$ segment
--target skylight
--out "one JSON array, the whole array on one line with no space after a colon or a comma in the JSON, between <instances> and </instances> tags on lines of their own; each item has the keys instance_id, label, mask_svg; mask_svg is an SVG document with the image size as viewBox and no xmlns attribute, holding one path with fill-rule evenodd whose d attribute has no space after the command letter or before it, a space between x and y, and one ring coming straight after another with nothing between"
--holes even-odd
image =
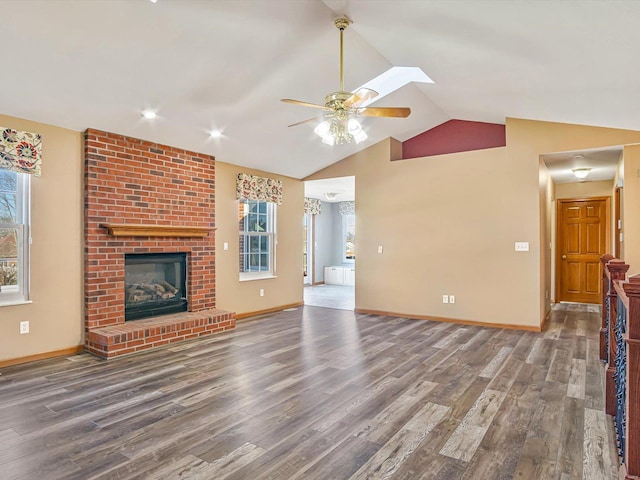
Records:
<instances>
[{"instance_id":1,"label":"skylight","mask_svg":"<svg viewBox=\"0 0 640 480\"><path fill-rule=\"evenodd\" d=\"M379 95L362 103L362 108L375 101L377 101L389 94L412 82L425 83L435 83L418 67L401 67L395 66L354 90L355 92L361 88L366 88L371 89L377 92Z\"/></svg>"}]
</instances>

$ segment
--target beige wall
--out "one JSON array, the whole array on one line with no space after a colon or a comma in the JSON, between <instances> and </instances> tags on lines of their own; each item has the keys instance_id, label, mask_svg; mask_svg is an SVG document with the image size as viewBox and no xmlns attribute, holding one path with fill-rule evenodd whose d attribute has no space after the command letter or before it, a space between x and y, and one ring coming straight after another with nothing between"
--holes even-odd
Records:
<instances>
[{"instance_id":1,"label":"beige wall","mask_svg":"<svg viewBox=\"0 0 640 480\"><path fill-rule=\"evenodd\" d=\"M41 133L43 140L42 177L32 177L31 206L31 233L33 242L31 246L30 290L32 303L12 306L0 306L0 361L24 357L74 347L83 344L83 326L82 227L83 223L82 160L82 133L33 122L0 115L0 126ZM19 335L20 321L30 321L30 334Z\"/></svg>"},{"instance_id":2,"label":"beige wall","mask_svg":"<svg viewBox=\"0 0 640 480\"><path fill-rule=\"evenodd\" d=\"M622 189L624 212L623 228L624 236L624 241L623 260L630 265L629 275L640 273L640 160L640 145L624 146L624 188Z\"/></svg>"},{"instance_id":3,"label":"beige wall","mask_svg":"<svg viewBox=\"0 0 640 480\"><path fill-rule=\"evenodd\" d=\"M521 207L518 201L525 173L518 165L508 161L505 147L434 157L389 162L393 139L377 144L308 178L310 179L356 175L357 250L356 307L362 309L517 325L538 325L538 313L521 307L537 301L536 289L521 288L538 269L538 254L515 253L514 242L531 240L538 230L522 219L537 218L537 200ZM456 294L456 304L442 305L442 294ZM383 254L377 254L377 245L383 245Z\"/></svg>"},{"instance_id":4,"label":"beige wall","mask_svg":"<svg viewBox=\"0 0 640 480\"><path fill-rule=\"evenodd\" d=\"M594 181L566 183L556 184L555 189L555 199L580 198L586 198L602 196L603 197L611 197L614 184L614 180L608 180L604 181Z\"/></svg>"},{"instance_id":5,"label":"beige wall","mask_svg":"<svg viewBox=\"0 0 640 480\"><path fill-rule=\"evenodd\" d=\"M613 182L611 191L612 203L612 213L611 217L613 222L615 223L615 212L616 206L615 201L616 195L616 190L619 186L622 187L624 182L624 148L620 155ZM624 189L621 190L619 197L620 207L621 233L624 233ZM620 259L624 259L624 241L620 243L620 248L618 252L610 252ZM612 228L612 246L611 248L613 251L617 233L615 228Z\"/></svg>"},{"instance_id":6,"label":"beige wall","mask_svg":"<svg viewBox=\"0 0 640 480\"><path fill-rule=\"evenodd\" d=\"M546 242L553 224L549 198L554 198L553 187L539 162L539 154L640 142L640 132L512 119L507 119L507 147L392 162L400 143L389 138L308 178L312 179L356 175L358 265L356 285L356 306L362 309L537 327L548 305L545 295L552 267ZM82 344L82 133L0 115L0 125L43 133L43 175L32 182L32 219L31 304L0 307L0 361L73 347ZM302 227L304 186L301 181L218 162L216 166L216 249L217 307L243 314L302 302ZM237 201L235 197L235 177L240 172L277 177L284 181L284 204L278 208L277 278L246 282L238 281ZM624 203L627 209L625 231L626 257L634 272L640 271L640 246L640 222L634 214L640 202L640 146L625 147L625 176ZM514 241L529 241L529 253L514 253ZM19 321L31 321L31 334L18 335ZM451 306L440 303L442 294L456 295L458 301ZM384 245L384 254L377 254L377 245ZM265 297L258 296L260 288L265 289ZM223 242L229 243L229 250L223 250Z\"/></svg>"},{"instance_id":7,"label":"beige wall","mask_svg":"<svg viewBox=\"0 0 640 480\"><path fill-rule=\"evenodd\" d=\"M540 278L541 281L540 290L542 296L541 301L541 313L544 315L550 311L554 290L552 285L553 259L553 218L554 220L553 210L555 190L555 185L550 176L550 172L542 160L540 158L539 163L540 227L540 242L541 246L540 265L540 271L545 273Z\"/></svg>"},{"instance_id":8,"label":"beige wall","mask_svg":"<svg viewBox=\"0 0 640 480\"><path fill-rule=\"evenodd\" d=\"M548 308L552 278L551 252L547 244L551 239L553 186L539 160L540 154L640 142L640 132L514 119L506 119L507 147L391 162L389 161L398 144L393 140L384 141L310 176L304 180L356 175L356 198L358 263L356 285L356 308L385 311L408 315L441 317L490 323L538 327ZM530 252L514 252L515 241L528 241ZM454 294L458 298L455 305L442 305L442 294ZM384 245L384 254L377 254L377 245Z\"/></svg>"},{"instance_id":9,"label":"beige wall","mask_svg":"<svg viewBox=\"0 0 640 480\"><path fill-rule=\"evenodd\" d=\"M636 131L605 128L518 119L507 119L507 146L509 159L514 162L523 162L527 164L534 162L538 165L538 159L540 154L587 149L609 146L617 146L640 141L640 132ZM537 278L549 278L548 268L553 268L552 262L540 261L541 269ZM544 289L540 288L538 292L541 317L544 315L544 307L547 302ZM555 214L553 214L551 225L555 225ZM545 214L541 210L540 217ZM552 255L553 251L548 253Z\"/></svg>"},{"instance_id":10,"label":"beige wall","mask_svg":"<svg viewBox=\"0 0 640 480\"><path fill-rule=\"evenodd\" d=\"M216 300L217 308L242 313L256 312L293 304L300 304L303 300L303 226L304 204L304 185L302 181L216 161L216 188L215 192L216 224ZM277 227L276 278L239 282L238 201L236 197L236 180L238 173L245 173L276 178L283 181L283 203L277 209ZM225 242L229 244L229 250L225 251L222 246ZM259 296L260 288L265 290L264 298Z\"/></svg>"}]
</instances>

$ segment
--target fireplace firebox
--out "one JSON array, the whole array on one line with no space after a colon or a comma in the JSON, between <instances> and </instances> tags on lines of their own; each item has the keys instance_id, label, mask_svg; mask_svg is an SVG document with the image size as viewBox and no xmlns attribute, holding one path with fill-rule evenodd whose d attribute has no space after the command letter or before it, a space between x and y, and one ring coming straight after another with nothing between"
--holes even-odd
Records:
<instances>
[{"instance_id":1,"label":"fireplace firebox","mask_svg":"<svg viewBox=\"0 0 640 480\"><path fill-rule=\"evenodd\" d=\"M125 254L125 317L126 321L186 311L188 307L186 291L186 253L156 253L152 254Z\"/></svg>"}]
</instances>

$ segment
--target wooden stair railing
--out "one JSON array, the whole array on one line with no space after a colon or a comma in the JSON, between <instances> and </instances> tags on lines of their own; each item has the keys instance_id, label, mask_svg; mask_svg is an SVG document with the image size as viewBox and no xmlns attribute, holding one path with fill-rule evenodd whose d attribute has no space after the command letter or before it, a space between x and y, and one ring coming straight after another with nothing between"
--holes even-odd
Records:
<instances>
[{"instance_id":1,"label":"wooden stair railing","mask_svg":"<svg viewBox=\"0 0 640 480\"><path fill-rule=\"evenodd\" d=\"M605 386L605 412L613 417L616 430L616 439L620 464L619 478L626 480L640 480L640 274L625 278L630 266L608 254L601 258L603 265L603 321L600 338L600 356L606 363Z\"/></svg>"}]
</instances>

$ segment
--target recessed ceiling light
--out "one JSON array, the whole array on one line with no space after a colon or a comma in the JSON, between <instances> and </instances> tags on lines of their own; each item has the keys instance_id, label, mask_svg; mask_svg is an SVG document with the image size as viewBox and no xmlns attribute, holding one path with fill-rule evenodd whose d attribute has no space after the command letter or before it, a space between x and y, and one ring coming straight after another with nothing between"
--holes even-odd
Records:
<instances>
[{"instance_id":1,"label":"recessed ceiling light","mask_svg":"<svg viewBox=\"0 0 640 480\"><path fill-rule=\"evenodd\" d=\"M209 133L212 138L218 138L222 137L222 132L219 130L211 130Z\"/></svg>"},{"instance_id":2,"label":"recessed ceiling light","mask_svg":"<svg viewBox=\"0 0 640 480\"><path fill-rule=\"evenodd\" d=\"M158 0L150 0L150 2L155 4L155 2L156 4Z\"/></svg>"},{"instance_id":3,"label":"recessed ceiling light","mask_svg":"<svg viewBox=\"0 0 640 480\"><path fill-rule=\"evenodd\" d=\"M144 117L147 119L152 119L156 118L157 114L154 110L148 109L141 111L143 117Z\"/></svg>"}]
</instances>

